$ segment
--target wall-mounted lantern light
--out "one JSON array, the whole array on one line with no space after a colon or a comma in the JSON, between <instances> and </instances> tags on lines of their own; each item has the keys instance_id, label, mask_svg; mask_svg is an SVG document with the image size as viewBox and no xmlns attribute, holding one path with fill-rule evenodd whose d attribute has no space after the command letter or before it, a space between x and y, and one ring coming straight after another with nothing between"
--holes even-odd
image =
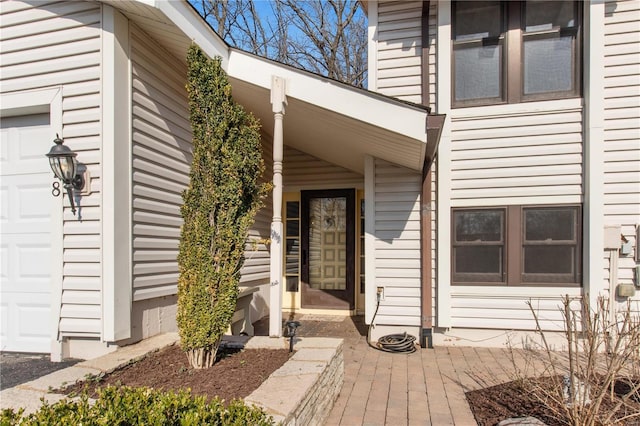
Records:
<instances>
[{"instance_id":1,"label":"wall-mounted lantern light","mask_svg":"<svg viewBox=\"0 0 640 426\"><path fill-rule=\"evenodd\" d=\"M65 188L71 204L72 213L75 215L76 211L73 196L73 190L80 191L84 185L84 179L82 175L78 173L77 163L75 157L78 155L68 147L63 145L63 140L56 134L55 144L46 155L49 159L50 166L53 172L58 179L63 182ZM54 183L54 188L52 192L54 196L59 196L60 190L56 187L57 183Z\"/></svg>"}]
</instances>

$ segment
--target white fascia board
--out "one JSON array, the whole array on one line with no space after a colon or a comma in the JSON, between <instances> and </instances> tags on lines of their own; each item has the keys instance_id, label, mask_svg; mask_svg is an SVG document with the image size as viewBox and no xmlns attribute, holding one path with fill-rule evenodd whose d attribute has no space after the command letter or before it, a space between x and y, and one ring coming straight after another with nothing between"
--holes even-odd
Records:
<instances>
[{"instance_id":1,"label":"white fascia board","mask_svg":"<svg viewBox=\"0 0 640 426\"><path fill-rule=\"evenodd\" d=\"M337 113L426 143L426 123L427 111L422 109L384 98L379 95L364 92L360 89L347 87L340 83L261 58L251 54L231 49L227 72L229 76L269 90L271 86L271 77L275 75L287 80L287 96L300 100Z\"/></svg>"},{"instance_id":2,"label":"white fascia board","mask_svg":"<svg viewBox=\"0 0 640 426\"><path fill-rule=\"evenodd\" d=\"M226 70L228 65L229 55L229 47L208 25L200 15L185 1L155 0L156 1L142 0L136 0L142 3L153 6L162 12L186 35L199 45L204 52L211 58L218 57L222 57L222 67Z\"/></svg>"}]
</instances>

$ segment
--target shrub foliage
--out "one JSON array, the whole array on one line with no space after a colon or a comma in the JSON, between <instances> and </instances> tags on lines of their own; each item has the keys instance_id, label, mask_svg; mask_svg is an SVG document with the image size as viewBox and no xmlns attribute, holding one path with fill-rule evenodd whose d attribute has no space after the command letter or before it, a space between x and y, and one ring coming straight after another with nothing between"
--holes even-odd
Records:
<instances>
[{"instance_id":1,"label":"shrub foliage","mask_svg":"<svg viewBox=\"0 0 640 426\"><path fill-rule=\"evenodd\" d=\"M23 410L15 411L11 409L2 410L0 414L0 425L119 425L274 425L273 419L257 407L249 407L239 400L234 400L225 408L223 401L215 398L208 402L204 396L193 397L187 390L176 392L163 392L148 388L114 387L107 387L100 390L95 404L91 403L86 394L77 400L66 399L52 404L45 403L37 412L23 416Z\"/></svg>"},{"instance_id":2,"label":"shrub foliage","mask_svg":"<svg viewBox=\"0 0 640 426\"><path fill-rule=\"evenodd\" d=\"M178 284L178 305L177 320L182 346L194 368L206 368L213 365L221 339L228 327L235 309L246 238L256 212L261 206L266 186L259 181L265 167L262 158L258 120L232 100L230 85L219 58L209 59L198 46L192 45L188 53L188 90L191 126L193 131L193 157L188 188L184 191L181 211L184 221L181 233L178 260L180 272Z\"/></svg>"}]
</instances>

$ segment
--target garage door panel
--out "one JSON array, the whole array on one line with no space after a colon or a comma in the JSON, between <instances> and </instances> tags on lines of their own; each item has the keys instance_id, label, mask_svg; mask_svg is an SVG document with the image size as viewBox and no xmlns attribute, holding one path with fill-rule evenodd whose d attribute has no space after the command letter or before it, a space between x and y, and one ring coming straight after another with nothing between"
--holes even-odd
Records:
<instances>
[{"instance_id":1,"label":"garage door panel","mask_svg":"<svg viewBox=\"0 0 640 426\"><path fill-rule=\"evenodd\" d=\"M9 306L4 299L0 304L0 350L6 350L5 347L10 340L16 340L11 334L11 330L8 325L9 325L8 316L9 318Z\"/></svg>"},{"instance_id":2,"label":"garage door panel","mask_svg":"<svg viewBox=\"0 0 640 426\"><path fill-rule=\"evenodd\" d=\"M3 177L3 185L7 185L7 190L2 192L2 209L6 211L6 219L2 221L2 235L13 234L48 233L50 228L50 213L51 181L48 174L44 173Z\"/></svg>"},{"instance_id":3,"label":"garage door panel","mask_svg":"<svg viewBox=\"0 0 640 426\"><path fill-rule=\"evenodd\" d=\"M2 312L0 316L2 320L0 335L2 339L0 346L5 351L44 352L48 352L50 347L50 331L48 326L50 322L50 301L47 295L24 294L14 296L12 302L2 304Z\"/></svg>"},{"instance_id":4,"label":"garage door panel","mask_svg":"<svg viewBox=\"0 0 640 426\"><path fill-rule=\"evenodd\" d=\"M53 145L54 137L48 125L49 118L47 114L41 114L25 117L13 117L3 118L2 122L1 161L3 176L10 175L36 173L45 171L49 168L47 159L45 155Z\"/></svg>"},{"instance_id":5,"label":"garage door panel","mask_svg":"<svg viewBox=\"0 0 640 426\"><path fill-rule=\"evenodd\" d=\"M51 267L50 260L51 256L50 239L50 234L10 234L3 235L2 249L7 255L3 255L2 268L2 285L3 297L8 297L9 293L17 293L24 292L29 293L50 291L50 273Z\"/></svg>"},{"instance_id":6,"label":"garage door panel","mask_svg":"<svg viewBox=\"0 0 640 426\"><path fill-rule=\"evenodd\" d=\"M4 172L8 167L9 151L9 129L2 128L0 132L0 166Z\"/></svg>"},{"instance_id":7,"label":"garage door panel","mask_svg":"<svg viewBox=\"0 0 640 426\"><path fill-rule=\"evenodd\" d=\"M28 128L20 132L18 148L16 154L17 162L20 166L20 173L32 173L37 172L48 166L48 159L44 156L54 144L53 142L54 136L50 134L48 126L44 127L38 127Z\"/></svg>"},{"instance_id":8,"label":"garage door panel","mask_svg":"<svg viewBox=\"0 0 640 426\"><path fill-rule=\"evenodd\" d=\"M0 247L0 279L4 287L4 282L8 279L9 261L9 252L8 245L3 237Z\"/></svg>"},{"instance_id":9,"label":"garage door panel","mask_svg":"<svg viewBox=\"0 0 640 426\"><path fill-rule=\"evenodd\" d=\"M18 270L17 285L20 292L48 292L50 288L50 246L37 245L17 244ZM39 264L38 268L33 267L34 264Z\"/></svg>"},{"instance_id":10,"label":"garage door panel","mask_svg":"<svg viewBox=\"0 0 640 426\"><path fill-rule=\"evenodd\" d=\"M17 219L23 224L33 225L35 223L49 227L50 222L49 207L49 198L51 195L49 189L47 175L33 175L25 182L17 185L19 203L18 204L19 210Z\"/></svg>"},{"instance_id":11,"label":"garage door panel","mask_svg":"<svg viewBox=\"0 0 640 426\"><path fill-rule=\"evenodd\" d=\"M8 201L9 195L9 190L7 185L6 187L3 176L3 184L0 188L0 223L3 229L6 225L9 217L9 205Z\"/></svg>"}]
</instances>

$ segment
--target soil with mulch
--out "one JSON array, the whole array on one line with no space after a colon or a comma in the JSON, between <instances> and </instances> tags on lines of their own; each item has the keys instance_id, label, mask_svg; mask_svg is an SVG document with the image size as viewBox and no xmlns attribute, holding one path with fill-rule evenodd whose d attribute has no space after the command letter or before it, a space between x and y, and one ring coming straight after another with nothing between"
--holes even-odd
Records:
<instances>
[{"instance_id":1,"label":"soil with mulch","mask_svg":"<svg viewBox=\"0 0 640 426\"><path fill-rule=\"evenodd\" d=\"M103 376L97 376L56 391L72 396L87 390L90 396L95 397L97 389L111 385L119 386L124 385L134 387L148 387L165 390L191 389L192 395L203 395L212 398L216 396L228 402L234 399L244 398L260 386L273 372L284 364L291 357L287 349L252 349L242 350L230 348L219 348L217 362L210 368L198 370L191 368L186 355L177 344L149 354L141 360L123 367Z\"/></svg>"},{"instance_id":2,"label":"soil with mulch","mask_svg":"<svg viewBox=\"0 0 640 426\"><path fill-rule=\"evenodd\" d=\"M562 410L556 410L542 402L534 395L519 381L513 381L486 388L467 392L466 397L472 412L479 426L493 426L506 419L531 416L538 419L547 425L552 426L569 424L567 420L556 414ZM635 413L640 412L640 402L637 398L633 398L627 404L619 409L614 418L619 419ZM640 426L640 418L636 417L627 421L613 421L612 424L630 426ZM621 394L629 392L630 388L628 384L619 381L614 388L616 393ZM600 412L605 412L615 406L617 399L610 401L606 397L602 404ZM537 385L548 386L551 382L551 378L534 379Z\"/></svg>"}]
</instances>

